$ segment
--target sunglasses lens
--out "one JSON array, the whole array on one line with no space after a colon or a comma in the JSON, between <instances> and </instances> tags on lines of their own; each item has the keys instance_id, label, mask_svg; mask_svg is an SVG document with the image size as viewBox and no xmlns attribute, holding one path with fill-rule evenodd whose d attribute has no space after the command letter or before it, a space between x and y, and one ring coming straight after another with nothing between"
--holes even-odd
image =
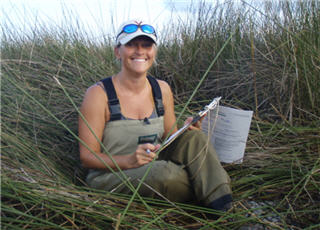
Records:
<instances>
[{"instance_id":1,"label":"sunglasses lens","mask_svg":"<svg viewBox=\"0 0 320 230\"><path fill-rule=\"evenodd\" d=\"M156 32L155 31L153 27L149 25L143 25L142 24L141 29L144 33L152 34Z\"/></svg>"},{"instance_id":2,"label":"sunglasses lens","mask_svg":"<svg viewBox=\"0 0 320 230\"><path fill-rule=\"evenodd\" d=\"M127 33L132 33L136 31L137 31L138 27L138 25L132 24L128 24L130 25L126 25L123 29L124 32Z\"/></svg>"}]
</instances>

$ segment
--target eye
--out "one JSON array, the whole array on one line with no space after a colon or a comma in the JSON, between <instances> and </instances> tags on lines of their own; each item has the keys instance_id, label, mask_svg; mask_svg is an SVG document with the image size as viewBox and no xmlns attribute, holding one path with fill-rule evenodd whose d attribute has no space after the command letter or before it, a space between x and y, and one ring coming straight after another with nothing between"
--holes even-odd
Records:
<instances>
[{"instance_id":1,"label":"eye","mask_svg":"<svg viewBox=\"0 0 320 230\"><path fill-rule=\"evenodd\" d=\"M148 48L152 47L153 43L154 42L145 41L142 43L142 47L147 48Z\"/></svg>"},{"instance_id":2,"label":"eye","mask_svg":"<svg viewBox=\"0 0 320 230\"><path fill-rule=\"evenodd\" d=\"M132 41L129 41L129 42L124 45L128 47L133 47L134 45Z\"/></svg>"}]
</instances>

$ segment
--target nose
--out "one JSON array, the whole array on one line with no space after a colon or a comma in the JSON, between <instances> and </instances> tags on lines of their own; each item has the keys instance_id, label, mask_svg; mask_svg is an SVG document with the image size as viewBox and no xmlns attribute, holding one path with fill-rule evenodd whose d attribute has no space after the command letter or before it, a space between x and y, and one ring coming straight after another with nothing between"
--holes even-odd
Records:
<instances>
[{"instance_id":1,"label":"nose","mask_svg":"<svg viewBox=\"0 0 320 230\"><path fill-rule=\"evenodd\" d=\"M138 53L143 53L144 49L143 44L139 44L139 43L135 45L135 51Z\"/></svg>"}]
</instances>

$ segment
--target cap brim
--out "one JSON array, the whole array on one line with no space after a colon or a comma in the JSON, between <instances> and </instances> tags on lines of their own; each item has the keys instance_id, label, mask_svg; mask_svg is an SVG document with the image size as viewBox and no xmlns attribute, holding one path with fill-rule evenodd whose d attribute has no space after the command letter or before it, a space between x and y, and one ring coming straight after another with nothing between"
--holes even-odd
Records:
<instances>
[{"instance_id":1,"label":"cap brim","mask_svg":"<svg viewBox=\"0 0 320 230\"><path fill-rule=\"evenodd\" d=\"M157 44L157 39L155 35L153 34L149 34L142 32L139 28L136 32L132 33L129 34L125 33L120 34L119 38L118 39L118 43L121 43L119 44L124 45L133 39L139 36L146 36L150 38L154 41L155 44Z\"/></svg>"}]
</instances>

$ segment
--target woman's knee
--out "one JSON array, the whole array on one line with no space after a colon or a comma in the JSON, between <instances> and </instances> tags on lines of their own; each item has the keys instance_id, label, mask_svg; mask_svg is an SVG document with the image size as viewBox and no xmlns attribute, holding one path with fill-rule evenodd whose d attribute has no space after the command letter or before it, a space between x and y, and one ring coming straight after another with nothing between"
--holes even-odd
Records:
<instances>
[{"instance_id":1,"label":"woman's knee","mask_svg":"<svg viewBox=\"0 0 320 230\"><path fill-rule=\"evenodd\" d=\"M159 167L159 171L153 169L147 181L154 186L153 187L165 197L171 201L180 202L186 201L191 199L193 194L191 184L190 186L188 175L186 170L181 166L174 163L170 161L162 161L161 167Z\"/></svg>"},{"instance_id":2,"label":"woman's knee","mask_svg":"<svg viewBox=\"0 0 320 230\"><path fill-rule=\"evenodd\" d=\"M178 165L170 161L161 161L157 163L157 164L151 171L150 175L148 179L149 180L155 183L160 184L166 184L173 183L176 181L181 180L186 181L188 177L187 172L182 168L183 166Z\"/></svg>"}]
</instances>

